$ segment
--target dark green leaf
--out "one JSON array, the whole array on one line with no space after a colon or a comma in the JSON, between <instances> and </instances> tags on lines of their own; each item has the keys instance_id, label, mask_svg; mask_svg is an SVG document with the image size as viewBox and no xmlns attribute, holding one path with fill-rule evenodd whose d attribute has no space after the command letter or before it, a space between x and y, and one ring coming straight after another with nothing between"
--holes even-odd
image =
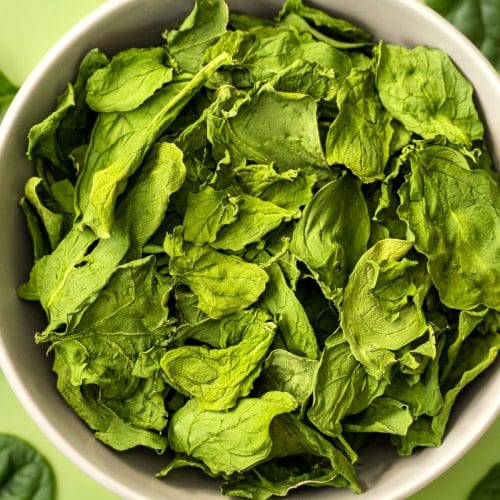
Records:
<instances>
[{"instance_id":1,"label":"dark green leaf","mask_svg":"<svg viewBox=\"0 0 500 500\"><path fill-rule=\"evenodd\" d=\"M304 405L307 401L312 393L313 387L313 377L318 365L317 361L295 355L283 349L276 349L271 352L265 362L261 377L261 384L264 391L270 391L275 390L289 393L296 399L299 404Z\"/></svg>"},{"instance_id":2,"label":"dark green leaf","mask_svg":"<svg viewBox=\"0 0 500 500\"><path fill-rule=\"evenodd\" d=\"M222 55L217 59L213 60L189 81L172 83L135 110L123 113L106 113L100 115L93 129L84 164L78 178L77 189L77 205L83 217L82 222L89 227L100 237L109 238L113 223L113 215L117 198L123 191L126 181L139 167L153 144L218 67L229 62L227 55ZM126 146L121 145L125 139Z\"/></svg>"},{"instance_id":3,"label":"dark green leaf","mask_svg":"<svg viewBox=\"0 0 500 500\"><path fill-rule=\"evenodd\" d=\"M4 73L0 71L0 119L1 119L17 92L18 88L8 80Z\"/></svg>"},{"instance_id":4,"label":"dark green leaf","mask_svg":"<svg viewBox=\"0 0 500 500\"><path fill-rule=\"evenodd\" d=\"M44 458L28 443L15 436L0 433L0 498L4 500L54 500L55 488L52 470Z\"/></svg>"},{"instance_id":5,"label":"dark green leaf","mask_svg":"<svg viewBox=\"0 0 500 500\"><path fill-rule=\"evenodd\" d=\"M286 282L285 277L278 263L274 263L267 268L269 279L266 289L261 298L261 302L264 308L268 310L273 316L278 326L278 334L281 341L288 351L294 354L312 359L317 359L318 355L318 347L314 331L310 323L306 313L293 291L289 287Z\"/></svg>"},{"instance_id":6,"label":"dark green leaf","mask_svg":"<svg viewBox=\"0 0 500 500\"><path fill-rule=\"evenodd\" d=\"M500 497L500 463L496 463L487 473L474 487L467 498L467 500L494 500Z\"/></svg>"},{"instance_id":7,"label":"dark green leaf","mask_svg":"<svg viewBox=\"0 0 500 500\"><path fill-rule=\"evenodd\" d=\"M495 0L427 0L426 3L446 18L453 24L478 47L498 71L500 71L500 4Z\"/></svg>"}]
</instances>

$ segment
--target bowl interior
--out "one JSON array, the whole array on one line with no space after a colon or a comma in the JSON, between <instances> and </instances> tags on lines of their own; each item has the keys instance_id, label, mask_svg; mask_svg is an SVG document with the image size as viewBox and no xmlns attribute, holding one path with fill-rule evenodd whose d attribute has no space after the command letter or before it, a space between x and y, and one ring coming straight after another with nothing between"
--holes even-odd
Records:
<instances>
[{"instance_id":1,"label":"bowl interior","mask_svg":"<svg viewBox=\"0 0 500 500\"><path fill-rule=\"evenodd\" d=\"M126 498L220 498L216 484L193 470L175 471L167 482L154 479L153 475L168 460L142 449L118 454L96 441L90 431L64 402L55 387L55 380L43 346L34 345L32 334L44 324L38 306L19 301L14 289L24 281L31 266L31 250L23 219L17 204L32 168L25 156L27 132L31 126L49 113L53 107L55 97L73 77L83 55L95 46L109 53L132 46L145 46L161 42L161 33L166 27L175 25L192 8L190 3L178 0L118 0L102 7L66 35L45 58L26 82L8 113L0 130L0 167L2 183L0 202L0 233L3 238L3 250L0 262L0 363L7 377L24 406L49 438L79 467L119 495ZM488 126L490 146L498 166L500 162L500 136L491 134L500 128L500 87L497 75L477 50L459 33L424 6L408 0L316 0L309 3L356 22L379 38L409 46L423 44L441 48L447 52L475 87L477 103ZM411 457L399 458L387 447L375 443L364 457L359 479L367 491L360 497L370 499L404 498L425 485L459 458L482 434L499 413L500 367L499 362L464 392L454 410L446 439L440 448L422 450ZM281 2L274 0L235 0L229 2L232 9L269 17L279 9ZM335 491L335 499L355 498L349 491ZM332 490L315 491L315 498L330 497ZM311 494L307 492L296 496L306 498Z\"/></svg>"}]
</instances>

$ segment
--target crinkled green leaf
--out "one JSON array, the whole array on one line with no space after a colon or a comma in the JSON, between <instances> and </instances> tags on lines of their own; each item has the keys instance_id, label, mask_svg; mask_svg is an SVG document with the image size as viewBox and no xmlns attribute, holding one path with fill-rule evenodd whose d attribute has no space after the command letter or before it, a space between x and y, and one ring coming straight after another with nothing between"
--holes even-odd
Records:
<instances>
[{"instance_id":1,"label":"crinkled green leaf","mask_svg":"<svg viewBox=\"0 0 500 500\"><path fill-rule=\"evenodd\" d=\"M318 433L290 415L284 415L282 411L271 423L271 438L273 442L271 452L272 461L266 461L242 474L238 474L234 479L227 480L223 485L223 491L227 494L236 494L251 498L268 498L274 494L285 494L290 490L306 484L314 487L329 486L340 486L349 487L355 491L359 491L359 487L355 481L352 466L338 450ZM262 397L268 399L271 394L276 395L283 393L267 393ZM185 462L180 465L201 466L198 464ZM209 473L214 474L213 467ZM271 439L267 438L267 444Z\"/></svg>"},{"instance_id":2,"label":"crinkled green leaf","mask_svg":"<svg viewBox=\"0 0 500 500\"><path fill-rule=\"evenodd\" d=\"M163 48L138 49L134 48L119 52L106 66L95 71L87 81L86 96L87 103L93 110L106 113L132 111L138 107L164 85L173 79L173 69L163 65L164 52Z\"/></svg>"},{"instance_id":3,"label":"crinkled green leaf","mask_svg":"<svg viewBox=\"0 0 500 500\"><path fill-rule=\"evenodd\" d=\"M383 381L379 381L367 373L362 365L353 356L347 343L343 339L338 331L327 339L320 359L319 366L314 378L313 403L307 414L309 419L322 433L334 437L339 436L342 432L342 421L346 416L358 413L368 407L375 398L383 394L387 384Z\"/></svg>"},{"instance_id":4,"label":"crinkled green leaf","mask_svg":"<svg viewBox=\"0 0 500 500\"><path fill-rule=\"evenodd\" d=\"M255 264L246 262L236 256L224 254L216 251L207 246L198 247L188 243L183 244L178 234L171 235L167 234L164 245L165 251L170 257L169 272L176 280L189 286L198 297L200 309L212 318L219 318L243 310L255 302L262 293L268 280L267 273Z\"/></svg>"},{"instance_id":5,"label":"crinkled green leaf","mask_svg":"<svg viewBox=\"0 0 500 500\"><path fill-rule=\"evenodd\" d=\"M36 157L42 157L51 161L51 163L58 166L62 164L61 152L57 137L57 132L61 123L71 108L75 106L75 96L74 87L69 83L66 91L58 98L56 110L41 122L35 125L30 129L28 137L28 157L32 159Z\"/></svg>"},{"instance_id":6,"label":"crinkled green leaf","mask_svg":"<svg viewBox=\"0 0 500 500\"><path fill-rule=\"evenodd\" d=\"M263 360L273 340L276 326L268 320L268 316L264 313L256 313L244 335L238 343L229 347L217 349L212 349L201 346L185 346L167 351L161 360L161 367L165 373L167 382L178 391L195 399L200 409L219 411L230 409L236 405L238 398L247 396L252 388L255 378L259 375Z\"/></svg>"},{"instance_id":7,"label":"crinkled green leaf","mask_svg":"<svg viewBox=\"0 0 500 500\"><path fill-rule=\"evenodd\" d=\"M20 207L26 220L26 225L32 242L33 250L33 256L35 262L51 251L50 242L49 242L41 221L33 206L27 202L26 198L22 197L19 202Z\"/></svg>"},{"instance_id":8,"label":"crinkled green leaf","mask_svg":"<svg viewBox=\"0 0 500 500\"><path fill-rule=\"evenodd\" d=\"M273 165L247 165L245 166L237 167L234 171L240 187L248 194L262 199L289 210L295 210L300 207L307 204L313 196L313 189L316 183L317 179L316 175L305 173L301 170L288 170L280 173L276 171Z\"/></svg>"},{"instance_id":9,"label":"crinkled green leaf","mask_svg":"<svg viewBox=\"0 0 500 500\"><path fill-rule=\"evenodd\" d=\"M386 174L380 185L379 190L371 201L377 205L370 208L372 215L372 233L370 237L370 242L374 243L380 239L392 238L399 239L406 239L407 225L398 217L397 210L400 204L400 200L397 192L398 178L404 161L400 158L390 160Z\"/></svg>"},{"instance_id":10,"label":"crinkled green leaf","mask_svg":"<svg viewBox=\"0 0 500 500\"><path fill-rule=\"evenodd\" d=\"M311 22L319 28L323 28L335 36L339 36L347 40L365 42L371 39L371 35L359 27L343 19L332 17L327 13L319 9L304 5L302 0L286 0L282 9L277 17L282 18L290 13L294 13Z\"/></svg>"},{"instance_id":11,"label":"crinkled green leaf","mask_svg":"<svg viewBox=\"0 0 500 500\"><path fill-rule=\"evenodd\" d=\"M208 136L216 151L229 151L232 160L238 165L245 164L248 159L260 163L274 163L279 171L301 167L310 170L327 169L320 141L316 117L317 105L314 99L307 95L278 92L268 85L264 85L257 93L246 101L237 104L237 109L231 110L228 119L221 116L210 116L208 123ZM301 128L295 125L300 122Z\"/></svg>"},{"instance_id":12,"label":"crinkled green leaf","mask_svg":"<svg viewBox=\"0 0 500 500\"><path fill-rule=\"evenodd\" d=\"M187 197L187 204L183 222L184 230L183 234L186 241L199 245L206 243L212 243L217 239L217 234L222 227L232 223L236 220L239 208L236 198L230 196L228 193L215 190L208 185L197 193L189 193Z\"/></svg>"},{"instance_id":13,"label":"crinkled green leaf","mask_svg":"<svg viewBox=\"0 0 500 500\"><path fill-rule=\"evenodd\" d=\"M272 446L270 431L271 422L279 415L296 409L297 403L291 394L275 391L264 394L261 398L242 398L237 406L226 412L217 412L201 409L195 400L191 400L173 415L169 431L169 443L172 449L178 452L185 453L204 462L212 474L230 474L234 472L241 472L265 460L271 452Z\"/></svg>"},{"instance_id":14,"label":"crinkled green leaf","mask_svg":"<svg viewBox=\"0 0 500 500\"><path fill-rule=\"evenodd\" d=\"M367 32L343 19L335 18L321 10L310 7L303 4L302 0L287 0L279 13L277 17L281 24L292 26L299 31L308 33L318 40L338 49L348 49L359 48L370 44L370 36Z\"/></svg>"},{"instance_id":15,"label":"crinkled green leaf","mask_svg":"<svg viewBox=\"0 0 500 500\"><path fill-rule=\"evenodd\" d=\"M311 95L317 93L319 89L323 89L326 94L318 97L331 98L337 90L339 81L347 76L352 66L350 58L343 52L322 41L317 41L308 33L309 25L300 22L299 17L290 27L270 28L266 26L255 28L248 32L238 31L228 31L221 37L215 45L209 48L205 54L205 59L210 60L223 52L229 53L235 61L235 66L231 68L225 74L219 75L223 82L230 82L241 88L251 87L255 83L269 80L276 81L278 86L282 85L287 86L292 82L304 78L302 70L298 69L301 63L306 66L317 65L316 73L320 80L312 86L308 83L302 83L303 89L310 88L317 89ZM298 21L304 32L298 35L296 27ZM329 90L326 85L327 80L333 85ZM298 89L289 89L295 93ZM217 83L217 79L211 83Z\"/></svg>"},{"instance_id":16,"label":"crinkled green leaf","mask_svg":"<svg viewBox=\"0 0 500 500\"><path fill-rule=\"evenodd\" d=\"M187 323L181 324L176 332L176 337L182 341L188 339L192 339L216 348L224 348L237 343L244 339L253 328L253 323L259 319L261 326L265 325L269 318L266 312L259 309L247 309L237 313L229 315L219 319L213 319L208 317L198 309L198 304L197 300L191 305L186 304L188 297L197 298L193 295L189 296L187 294L183 300L178 298L176 304L178 309L182 309L182 321L188 320ZM195 313L196 317L188 316L189 313Z\"/></svg>"},{"instance_id":17,"label":"crinkled green leaf","mask_svg":"<svg viewBox=\"0 0 500 500\"><path fill-rule=\"evenodd\" d=\"M411 173L400 190L401 204L397 213L408 225L415 238L415 248L428 258L428 269L434 284L439 292L440 300L449 307L470 311L481 304L499 310L500 304L500 192L494 180L484 170L469 170L467 162L463 155L451 147L436 145L417 149L410 154Z\"/></svg>"},{"instance_id":18,"label":"crinkled green leaf","mask_svg":"<svg viewBox=\"0 0 500 500\"><path fill-rule=\"evenodd\" d=\"M92 49L83 58L73 85L75 105L69 109L60 123L57 132L58 143L64 156L69 156L73 155L76 148L81 148L88 142L90 135L90 130L94 124L95 118L93 111L89 108L86 102L86 88L88 80L94 72L107 65L109 61L105 54L97 49Z\"/></svg>"},{"instance_id":19,"label":"crinkled green leaf","mask_svg":"<svg viewBox=\"0 0 500 500\"><path fill-rule=\"evenodd\" d=\"M69 180L63 179L55 182L50 185L50 193L51 195L62 211L74 218L74 209L75 189L73 185Z\"/></svg>"},{"instance_id":20,"label":"crinkled green leaf","mask_svg":"<svg viewBox=\"0 0 500 500\"><path fill-rule=\"evenodd\" d=\"M319 344L323 346L327 338L336 331L339 325L338 312L334 304L324 296L318 284L311 278L299 279L296 284L296 294L305 311L314 330Z\"/></svg>"},{"instance_id":21,"label":"crinkled green leaf","mask_svg":"<svg viewBox=\"0 0 500 500\"><path fill-rule=\"evenodd\" d=\"M65 222L68 223L61 209L55 200L51 199L43 180L37 177L31 177L27 182L25 186L25 198L34 208L44 227L49 240L51 249L54 250L63 236ZM47 203L53 206L46 206Z\"/></svg>"},{"instance_id":22,"label":"crinkled green leaf","mask_svg":"<svg viewBox=\"0 0 500 500\"><path fill-rule=\"evenodd\" d=\"M236 220L228 224L220 229L214 242L210 244L213 248L221 250L228 250L236 252L244 249L249 244L258 242L268 233L283 223L299 216L298 210L289 210L278 206L273 203L265 201L253 196L242 194L236 198L238 209Z\"/></svg>"},{"instance_id":23,"label":"crinkled green leaf","mask_svg":"<svg viewBox=\"0 0 500 500\"><path fill-rule=\"evenodd\" d=\"M48 331L68 322L69 317L91 303L127 254L137 255L140 249L154 233L164 216L167 207L169 195L181 186L184 176L184 167L173 145L165 143L154 149L140 171L131 183L117 210L116 224L111 238L99 241L90 229L81 230L73 227L57 247L53 253L38 260L31 272L29 281L18 289L20 296L30 300L39 300L47 313L50 321Z\"/></svg>"},{"instance_id":24,"label":"crinkled green leaf","mask_svg":"<svg viewBox=\"0 0 500 500\"><path fill-rule=\"evenodd\" d=\"M407 49L399 46L380 44L377 50L376 86L383 106L409 130L427 139L443 136L453 143L466 145L483 138L484 129L474 105L472 97L473 91L471 84L463 77L445 53L440 50L419 46L412 49Z\"/></svg>"},{"instance_id":25,"label":"crinkled green leaf","mask_svg":"<svg viewBox=\"0 0 500 500\"><path fill-rule=\"evenodd\" d=\"M348 432L368 432L394 434L404 436L413 422L413 418L408 405L390 397L379 397L373 401L363 412L348 419L345 424L345 430Z\"/></svg>"},{"instance_id":26,"label":"crinkled green leaf","mask_svg":"<svg viewBox=\"0 0 500 500\"><path fill-rule=\"evenodd\" d=\"M268 356L264 364L260 381L264 391L270 391L274 390L290 393L297 401L300 405L304 405L312 394L313 386L313 377L319 363L315 360L295 355L284 349L274 349Z\"/></svg>"},{"instance_id":27,"label":"crinkled green leaf","mask_svg":"<svg viewBox=\"0 0 500 500\"><path fill-rule=\"evenodd\" d=\"M228 56L223 54L208 64L189 81L172 83L133 111L122 113L110 113L100 114L94 127L82 170L78 178L77 189L77 205L83 217L82 222L89 227L101 238L108 238L112 229L114 209L118 196L123 192L127 180L139 167L153 144L218 67L229 62Z\"/></svg>"},{"instance_id":28,"label":"crinkled green leaf","mask_svg":"<svg viewBox=\"0 0 500 500\"><path fill-rule=\"evenodd\" d=\"M339 450L327 439L316 430L307 425L295 415L291 414L282 414L272 422L271 429L273 444L271 456L275 458L297 455L311 455L324 458L326 463L336 472L346 480L345 486L357 493L362 492L357 482L353 465L349 461L343 453Z\"/></svg>"},{"instance_id":29,"label":"crinkled green leaf","mask_svg":"<svg viewBox=\"0 0 500 500\"><path fill-rule=\"evenodd\" d=\"M453 404L462 389L472 381L495 361L500 347L500 337L496 334L469 337L462 346L462 356L458 358L454 366L451 379L446 385L443 400L443 405L439 412L433 417L421 416L410 427L406 436L393 439L399 454L410 455L416 446L439 446L442 441Z\"/></svg>"},{"instance_id":30,"label":"crinkled green leaf","mask_svg":"<svg viewBox=\"0 0 500 500\"><path fill-rule=\"evenodd\" d=\"M165 306L171 285L159 280L154 271L154 257L147 257L118 267L107 284L79 317L74 317L64 335L52 333L50 337L54 342L52 348L55 353L54 369L58 376L58 388L66 400L80 416L97 432L95 436L116 449L124 449L140 445L148 446L158 450L165 450L166 440L158 434L166 426L166 413L163 399L165 390L165 385L158 369L146 379L137 377L133 367L140 354L165 341L171 332L167 320L168 313Z\"/></svg>"},{"instance_id":31,"label":"crinkled green leaf","mask_svg":"<svg viewBox=\"0 0 500 500\"><path fill-rule=\"evenodd\" d=\"M315 333L310 323L306 313L300 302L293 291L287 284L283 273L278 263L274 263L266 269L269 277L269 281L261 298L262 306L272 314L278 326L278 337L280 341L287 350L294 354L312 359L317 359L319 353Z\"/></svg>"},{"instance_id":32,"label":"crinkled green leaf","mask_svg":"<svg viewBox=\"0 0 500 500\"><path fill-rule=\"evenodd\" d=\"M241 30L245 31L254 28L264 26L272 26L275 24L272 20L242 13L240 12L230 12L229 18L229 22L230 26L233 30Z\"/></svg>"},{"instance_id":33,"label":"crinkled green leaf","mask_svg":"<svg viewBox=\"0 0 500 500\"><path fill-rule=\"evenodd\" d=\"M297 488L304 486L313 487L325 487L329 486L346 487L348 482L335 471L321 465L321 461L318 457L300 456L293 456L269 461L252 469L245 473L224 481L222 485L222 492L228 496L234 496L259 500L266 500L275 496L285 496Z\"/></svg>"},{"instance_id":34,"label":"crinkled green leaf","mask_svg":"<svg viewBox=\"0 0 500 500\"><path fill-rule=\"evenodd\" d=\"M173 470L178 468L187 467L195 467L200 469L206 474L215 478L217 474L213 474L209 468L202 462L182 453L177 453L171 461L156 474L156 477L165 477Z\"/></svg>"},{"instance_id":35,"label":"crinkled green leaf","mask_svg":"<svg viewBox=\"0 0 500 500\"><path fill-rule=\"evenodd\" d=\"M95 386L91 384L82 386L71 383L71 372L93 352L75 341L67 341L63 347L54 346L54 370L58 377L57 388L67 402L73 409L92 429L96 430L96 437L106 444L117 450L124 450L139 446L145 446L156 450L160 452L166 450L167 440L156 432L145 429L120 417L117 413L110 408L108 402L99 398L99 393ZM159 398L157 392L153 386L151 393L142 394L142 403ZM121 398L119 407L128 412L128 403L125 398ZM109 350L113 346L105 343L105 349ZM131 402L135 406L138 402ZM124 367L120 365L119 370ZM156 392L156 398L153 397Z\"/></svg>"},{"instance_id":36,"label":"crinkled green leaf","mask_svg":"<svg viewBox=\"0 0 500 500\"><path fill-rule=\"evenodd\" d=\"M284 69L275 76L272 81L273 86L277 91L307 94L316 99L332 100L335 96L338 90L339 84L339 72L332 68L325 68L321 63L303 59L305 60L297 60ZM345 60L346 72L350 69L347 60Z\"/></svg>"},{"instance_id":37,"label":"crinkled green leaf","mask_svg":"<svg viewBox=\"0 0 500 500\"><path fill-rule=\"evenodd\" d=\"M391 116L384 110L376 93L374 83L371 72L364 72L352 71L337 97L337 104L339 108L339 113L330 127L326 140L326 154L329 165L342 164L349 168L361 181L366 183L382 179L389 156L393 129L391 125Z\"/></svg>"},{"instance_id":38,"label":"crinkled green leaf","mask_svg":"<svg viewBox=\"0 0 500 500\"><path fill-rule=\"evenodd\" d=\"M202 66L203 55L207 47L216 41L217 38L225 32L228 21L229 12L226 3L222 0L196 0L194 8L181 25L178 30L170 30L166 32L164 36L167 41L167 47L169 52L183 71L194 73L198 72Z\"/></svg>"},{"instance_id":39,"label":"crinkled green leaf","mask_svg":"<svg viewBox=\"0 0 500 500\"><path fill-rule=\"evenodd\" d=\"M485 318L489 311L487 308L478 308L477 310L467 311L460 311L454 339L449 345L447 349L446 364L442 367L441 379L446 380L456 360L464 341L475 331L478 326Z\"/></svg>"},{"instance_id":40,"label":"crinkled green leaf","mask_svg":"<svg viewBox=\"0 0 500 500\"><path fill-rule=\"evenodd\" d=\"M387 239L378 242L361 257L349 278L344 295L344 299L340 309L342 330L355 358L362 363L369 374L377 379L389 380L391 367L397 360L394 352L420 337L427 331L428 325L422 310L423 299L430 285L422 265L404 256L413 248L411 242L401 240Z\"/></svg>"},{"instance_id":41,"label":"crinkled green leaf","mask_svg":"<svg viewBox=\"0 0 500 500\"><path fill-rule=\"evenodd\" d=\"M409 381L406 377L397 376L393 377L390 384L384 394L407 404L412 415L417 418L423 415L434 416L439 412L443 405L443 397L441 393L440 376L440 366L441 354L444 347L445 335L440 336L434 357L427 363L425 370L418 382L410 385Z\"/></svg>"}]
</instances>

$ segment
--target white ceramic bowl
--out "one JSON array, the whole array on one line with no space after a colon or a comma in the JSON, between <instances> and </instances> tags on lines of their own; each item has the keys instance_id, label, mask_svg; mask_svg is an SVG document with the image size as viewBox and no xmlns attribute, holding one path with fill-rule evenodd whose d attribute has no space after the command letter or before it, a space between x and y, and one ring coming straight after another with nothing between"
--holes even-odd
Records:
<instances>
[{"instance_id":1,"label":"white ceramic bowl","mask_svg":"<svg viewBox=\"0 0 500 500\"><path fill-rule=\"evenodd\" d=\"M27 131L54 107L54 98L74 76L80 60L87 51L96 46L110 53L132 46L144 46L161 41L161 33L165 27L175 25L191 9L191 3L184 0L117 0L106 4L81 22L57 43L28 78L8 112L0 129L0 234L2 238L2 252L0 258L0 364L6 376L23 405L48 438L80 468L115 493L127 499L149 499L220 498L216 484L192 470L172 474L167 482L158 480L152 476L165 462L164 458L142 450L118 454L96 441L91 432L66 404L56 390L55 379L44 353L45 347L33 344L33 333L44 323L38 307L21 301L16 296L15 287L26 279L31 263L31 251L24 222L17 204L32 168L25 156ZM447 52L475 87L477 101L489 131L490 146L498 169L500 162L500 81L495 71L475 47L456 30L428 8L411 0L309 0L311 4L358 23L379 38L408 46L423 44L440 48ZM423 487L453 464L477 441L500 412L500 366L499 362L463 393L455 407L443 445L435 449L425 449L405 458L397 457L393 452L375 445L360 470L360 479L366 491L358 499L386 500L404 498ZM277 0L235 0L228 2L232 8L256 15L269 16L277 11L281 2ZM325 489L313 492L316 499L332 497L338 500L356 497L348 491ZM310 498L313 494L309 491L294 498Z\"/></svg>"}]
</instances>

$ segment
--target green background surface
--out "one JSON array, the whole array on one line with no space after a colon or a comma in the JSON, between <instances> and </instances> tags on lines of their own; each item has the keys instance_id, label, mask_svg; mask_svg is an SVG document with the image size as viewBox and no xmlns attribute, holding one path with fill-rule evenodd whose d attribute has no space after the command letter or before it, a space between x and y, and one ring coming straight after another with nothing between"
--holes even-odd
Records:
<instances>
[{"instance_id":1,"label":"green background surface","mask_svg":"<svg viewBox=\"0 0 500 500\"><path fill-rule=\"evenodd\" d=\"M0 0L0 67L15 84L21 84L30 72L47 51L66 31L87 14L105 2L101 0ZM15 434L29 441L43 453L53 466L57 482L57 500L111 500L117 498L79 470L54 447L32 421L13 394L4 376L0 372L0 432ZM465 500L472 487L488 470L495 462L500 461L500 419L496 422L469 453L443 475L410 499L413 500Z\"/></svg>"}]
</instances>

